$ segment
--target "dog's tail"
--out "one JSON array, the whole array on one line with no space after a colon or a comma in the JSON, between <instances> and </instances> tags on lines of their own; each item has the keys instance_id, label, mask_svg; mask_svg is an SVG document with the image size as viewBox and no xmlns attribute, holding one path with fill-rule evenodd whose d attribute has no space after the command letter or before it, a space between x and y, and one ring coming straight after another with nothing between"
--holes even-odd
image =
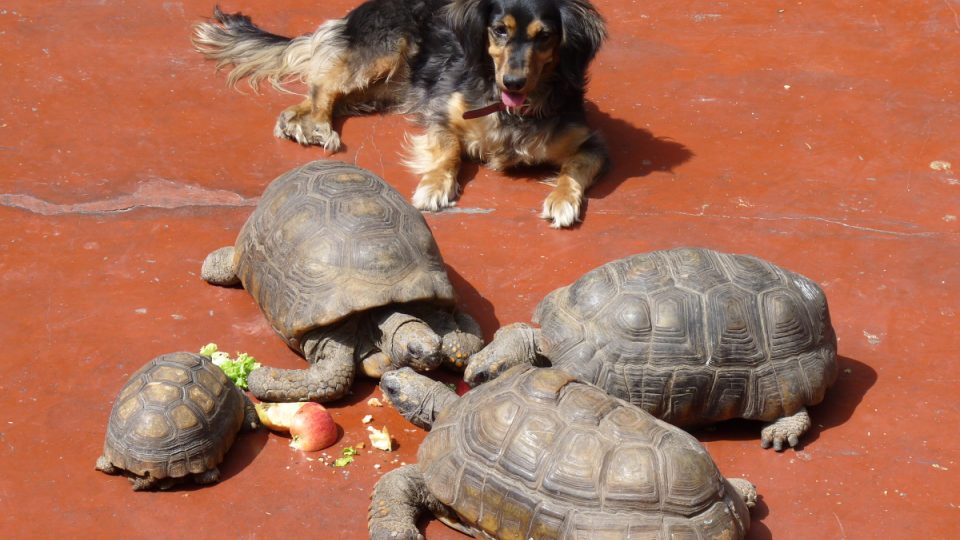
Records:
<instances>
[{"instance_id":1,"label":"dog's tail","mask_svg":"<svg viewBox=\"0 0 960 540\"><path fill-rule=\"evenodd\" d=\"M343 39L343 22L340 18L328 21L313 34L290 38L266 32L253 24L249 18L241 13L224 14L217 5L214 10L214 18L218 24L207 22L195 25L193 39L194 48L208 59L217 60L217 69L233 64L233 68L227 76L227 84L234 88L243 77L256 90L264 79L277 89L285 91L284 84L296 80L305 81L320 68L313 60L319 60L316 55L327 56L335 50L343 50L343 46L337 46Z\"/></svg>"}]
</instances>

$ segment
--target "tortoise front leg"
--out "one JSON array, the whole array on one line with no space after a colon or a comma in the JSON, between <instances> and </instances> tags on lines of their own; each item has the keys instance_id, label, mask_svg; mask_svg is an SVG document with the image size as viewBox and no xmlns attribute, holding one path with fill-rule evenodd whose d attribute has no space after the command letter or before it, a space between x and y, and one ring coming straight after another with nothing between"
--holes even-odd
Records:
<instances>
[{"instance_id":1,"label":"tortoise front leg","mask_svg":"<svg viewBox=\"0 0 960 540\"><path fill-rule=\"evenodd\" d=\"M535 329L524 323L515 323L503 327L496 332L492 341L479 352L470 358L464 374L464 379L469 385L474 386L493 379L512 367L521 364L536 364L538 359L539 343L541 333L539 329Z\"/></svg>"},{"instance_id":2,"label":"tortoise front leg","mask_svg":"<svg viewBox=\"0 0 960 540\"><path fill-rule=\"evenodd\" d=\"M368 513L368 531L371 540L424 540L416 526L416 521L422 510L426 509L435 513L446 514L445 507L428 492L421 474L415 465L405 465L386 474L375 484Z\"/></svg>"},{"instance_id":3,"label":"tortoise front leg","mask_svg":"<svg viewBox=\"0 0 960 540\"><path fill-rule=\"evenodd\" d=\"M782 417L767 425L761 432L761 447L765 449L772 445L776 451L780 451L784 449L784 442L786 442L792 447L796 446L799 442L799 437L803 435L811 426L811 419L805 408L801 407L797 412L792 415Z\"/></svg>"},{"instance_id":4,"label":"tortoise front leg","mask_svg":"<svg viewBox=\"0 0 960 540\"><path fill-rule=\"evenodd\" d=\"M247 395L237 387L237 392L241 395L244 406L244 421L241 427L241 432L254 431L260 427L260 421L254 405Z\"/></svg>"},{"instance_id":5,"label":"tortoise front leg","mask_svg":"<svg viewBox=\"0 0 960 540\"><path fill-rule=\"evenodd\" d=\"M261 367L252 371L248 377L248 386L253 395L263 401L285 402L298 401L308 401L327 402L341 398L348 392L353 383L356 370L354 355L356 335L356 321L350 321L336 327L317 330L303 338L302 347L306 359L313 364L308 369L296 370Z\"/></svg>"},{"instance_id":6,"label":"tortoise front leg","mask_svg":"<svg viewBox=\"0 0 960 540\"><path fill-rule=\"evenodd\" d=\"M471 356L481 350L484 344L482 331L478 323L470 315L458 310L452 312L433 306L426 306L416 313L441 337L443 361L444 366L458 372L462 372Z\"/></svg>"}]
</instances>

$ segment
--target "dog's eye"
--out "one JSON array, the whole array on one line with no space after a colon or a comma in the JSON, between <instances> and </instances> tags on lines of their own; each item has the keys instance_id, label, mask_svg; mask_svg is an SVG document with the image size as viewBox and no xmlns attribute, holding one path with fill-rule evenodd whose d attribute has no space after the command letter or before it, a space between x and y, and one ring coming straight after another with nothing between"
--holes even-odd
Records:
<instances>
[{"instance_id":1,"label":"dog's eye","mask_svg":"<svg viewBox=\"0 0 960 540\"><path fill-rule=\"evenodd\" d=\"M491 31L494 36L498 38L504 38L508 36L508 30L506 26L501 24L502 25L496 25L491 27Z\"/></svg>"}]
</instances>

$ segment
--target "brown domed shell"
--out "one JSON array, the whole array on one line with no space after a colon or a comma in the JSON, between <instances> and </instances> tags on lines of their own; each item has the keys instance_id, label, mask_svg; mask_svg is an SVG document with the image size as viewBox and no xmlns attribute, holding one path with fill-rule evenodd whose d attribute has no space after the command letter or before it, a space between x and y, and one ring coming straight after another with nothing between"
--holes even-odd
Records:
<instances>
[{"instance_id":1,"label":"brown domed shell","mask_svg":"<svg viewBox=\"0 0 960 540\"><path fill-rule=\"evenodd\" d=\"M455 297L436 243L421 213L409 204L404 197L380 178L366 170L342 162L321 160L312 162L288 172L272 182L238 236L235 254L240 280L256 301L274 328L292 347L297 348L301 337L311 329L331 324L357 312L395 303L418 301L452 303Z\"/></svg>"},{"instance_id":2,"label":"brown domed shell","mask_svg":"<svg viewBox=\"0 0 960 540\"><path fill-rule=\"evenodd\" d=\"M705 249L685 248L641 254L611 262L588 273L570 285L551 292L537 307L534 320L541 325L543 354L555 365L676 425L691 425L739 417L770 421L821 401L827 388L836 379L836 341L823 291L815 282L755 257L727 254Z\"/></svg>"},{"instance_id":3,"label":"brown domed shell","mask_svg":"<svg viewBox=\"0 0 960 540\"><path fill-rule=\"evenodd\" d=\"M157 478L177 478L206 471L219 464L234 441L244 419L243 397L233 383L207 358L193 353L179 352L160 356L150 361L132 376L121 390L113 406L108 425L103 454L113 465L136 475Z\"/></svg>"},{"instance_id":4,"label":"brown domed shell","mask_svg":"<svg viewBox=\"0 0 960 540\"><path fill-rule=\"evenodd\" d=\"M519 366L468 393L441 414L418 451L419 464L430 492L459 515L464 522L498 538L553 538L566 536L591 537L604 530L616 537L664 537L686 532L690 538L743 537L750 518L734 493L728 493L723 480L708 453L692 436L593 386L578 382L561 370Z\"/></svg>"}]
</instances>

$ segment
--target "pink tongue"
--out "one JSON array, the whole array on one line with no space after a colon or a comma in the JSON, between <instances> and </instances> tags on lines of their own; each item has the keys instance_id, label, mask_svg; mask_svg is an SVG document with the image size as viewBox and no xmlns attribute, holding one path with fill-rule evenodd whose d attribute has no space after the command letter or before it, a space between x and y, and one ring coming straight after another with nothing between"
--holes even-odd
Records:
<instances>
[{"instance_id":1,"label":"pink tongue","mask_svg":"<svg viewBox=\"0 0 960 540\"><path fill-rule=\"evenodd\" d=\"M501 97L503 103L508 107L514 108L522 106L525 101L525 95L523 94L506 92L502 92Z\"/></svg>"}]
</instances>

